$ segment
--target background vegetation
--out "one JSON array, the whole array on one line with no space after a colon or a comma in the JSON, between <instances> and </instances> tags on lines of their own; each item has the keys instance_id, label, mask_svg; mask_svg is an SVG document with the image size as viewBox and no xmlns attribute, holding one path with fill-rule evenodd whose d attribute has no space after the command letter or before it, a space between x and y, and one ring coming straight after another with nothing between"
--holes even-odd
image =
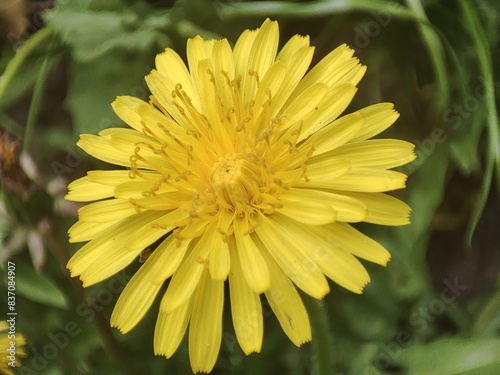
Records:
<instances>
[{"instance_id":1,"label":"background vegetation","mask_svg":"<svg viewBox=\"0 0 500 375\"><path fill-rule=\"evenodd\" d=\"M418 159L401 170L410 175L407 190L395 193L413 207L411 226L397 228L360 225L360 229L385 245L393 256L387 268L367 265L373 280L362 296L354 295L334 285L324 301L319 324L330 328L314 331L314 341L297 350L288 340L269 309L265 307L265 339L262 353L246 357L236 343L227 307L223 343L214 374L500 374L500 199L500 138L497 106L500 95L500 78L494 68L500 66L500 6L497 0L403 0L243 1L77 0L1 0L0 5L0 175L1 179L0 244L2 310L6 305L6 259L16 262L18 330L26 335L28 353L18 374L190 374L186 342L170 361L153 355L153 331L157 313L157 303L133 331L124 336L109 327L109 316L122 287L140 265L137 260L121 274L83 291L78 280L70 280L64 265L80 245L68 245L66 231L75 222L77 206L63 200L67 183L94 168L107 168L79 151L74 145L80 133L92 133L120 123L109 105L117 95L132 95L146 98L149 94L143 78L153 67L155 54L170 46L183 55L186 38L197 35L234 40L246 28L257 28L267 16L280 22L282 42L295 34L309 34L316 48L315 62L342 42L351 45L368 69L350 111L381 101L393 101L402 115L395 126L384 134L415 142ZM304 296L309 309L319 308Z\"/></svg>"}]
</instances>

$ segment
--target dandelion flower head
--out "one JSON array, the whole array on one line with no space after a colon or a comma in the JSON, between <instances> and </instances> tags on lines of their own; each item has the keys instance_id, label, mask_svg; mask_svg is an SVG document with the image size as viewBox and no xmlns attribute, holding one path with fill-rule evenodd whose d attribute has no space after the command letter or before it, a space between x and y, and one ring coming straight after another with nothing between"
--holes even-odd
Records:
<instances>
[{"instance_id":1,"label":"dandelion flower head","mask_svg":"<svg viewBox=\"0 0 500 375\"><path fill-rule=\"evenodd\" d=\"M125 168L109 171L94 170L70 184L67 199L90 203L79 210L79 221L68 231L72 242L88 241L67 263L72 276L79 276L86 287L114 275L139 257L145 249L153 250L121 294L111 317L111 324L125 334L141 320L167 281L168 286L161 299L154 337L154 353L171 358L187 331L190 361L193 372L210 372L215 365L223 335L222 321L226 282L236 338L244 353L260 352L263 339L262 294L267 300L287 337L298 346L312 339L309 318L297 289L320 300L329 292L328 278L356 294L371 280L359 258L385 266L391 256L384 247L349 225L360 221L384 225L408 225L410 207L385 192L405 187L406 175L389 169L403 165L414 159L413 144L397 139L369 139L392 125L399 116L391 103L376 104L342 116L366 70L347 45L340 45L310 70L314 50L307 37L295 35L278 51L279 36L278 23L266 20L259 29L242 32L233 49L227 40L205 40L199 36L187 41L187 65L171 48L156 56L156 68L145 79L152 94L148 102L129 96L118 97L113 104L114 111L131 128L109 128L96 135L82 135L77 145L93 157Z\"/></svg>"}]
</instances>

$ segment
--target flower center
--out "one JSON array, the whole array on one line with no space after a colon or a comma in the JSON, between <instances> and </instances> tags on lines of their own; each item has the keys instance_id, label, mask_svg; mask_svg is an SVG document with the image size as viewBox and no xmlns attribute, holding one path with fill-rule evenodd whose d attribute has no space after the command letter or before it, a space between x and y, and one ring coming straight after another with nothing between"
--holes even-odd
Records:
<instances>
[{"instance_id":1,"label":"flower center","mask_svg":"<svg viewBox=\"0 0 500 375\"><path fill-rule=\"evenodd\" d=\"M249 160L245 155L231 153L219 158L218 162L214 163L210 173L212 184L212 190L216 200L220 207L240 212L248 211L250 207L260 192L260 186L262 181L260 168L254 163Z\"/></svg>"}]
</instances>

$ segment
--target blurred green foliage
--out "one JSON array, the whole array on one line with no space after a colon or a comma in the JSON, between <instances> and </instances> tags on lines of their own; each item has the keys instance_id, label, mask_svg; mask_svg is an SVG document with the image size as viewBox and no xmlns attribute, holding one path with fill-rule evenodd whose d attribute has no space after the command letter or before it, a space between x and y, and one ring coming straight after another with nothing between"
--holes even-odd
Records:
<instances>
[{"instance_id":1,"label":"blurred green foliage","mask_svg":"<svg viewBox=\"0 0 500 375\"><path fill-rule=\"evenodd\" d=\"M313 322L314 341L297 350L285 336L265 304L265 337L262 353L246 357L238 347L226 305L223 344L214 374L496 374L500 373L500 290L498 280L500 265L500 141L498 115L500 51L499 47L500 5L496 0L405 0L241 1L77 0L42 1L12 0L0 6L0 72L0 126L19 139L18 149L31 156L35 166L21 168L31 182L9 192L2 174L2 209L0 213L0 259L16 263L18 328L27 337L29 354L18 374L190 374L185 342L170 360L153 355L153 333L159 302L133 331L124 336L109 327L109 317L120 291L140 265L135 262L121 274L83 291L78 281L70 279L64 265L77 246L67 244L66 231L75 221L76 207L63 202L64 185L99 165L74 147L79 134L90 133L121 124L109 105L117 95L149 96L143 77L154 67L154 56L168 46L183 54L186 38L198 35L234 40L245 28L257 28L267 16L280 22L282 42L294 34L310 34L316 61L341 43L348 43L369 69L349 110L382 101L394 102L402 117L384 136L402 138L416 143L417 160L400 170L410 175L407 190L394 193L413 207L411 226L390 229L363 224L358 227L388 248L393 258L386 269L367 264L372 280L363 295L354 295L332 284L332 291L321 304L304 297ZM6 278L0 277L0 294L6 299Z\"/></svg>"}]
</instances>

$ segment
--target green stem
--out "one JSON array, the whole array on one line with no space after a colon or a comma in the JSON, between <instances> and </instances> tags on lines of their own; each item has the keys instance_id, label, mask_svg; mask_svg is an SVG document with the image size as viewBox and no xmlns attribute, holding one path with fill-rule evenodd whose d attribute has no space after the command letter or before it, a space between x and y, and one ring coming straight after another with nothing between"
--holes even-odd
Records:
<instances>
[{"instance_id":1,"label":"green stem","mask_svg":"<svg viewBox=\"0 0 500 375\"><path fill-rule=\"evenodd\" d=\"M47 76L49 72L49 60L52 58L49 55L44 58L37 78L35 84L30 105L26 126L23 143L23 150L28 150L31 140L32 136L35 126L36 118L39 112L40 107L42 100L42 96L44 85L46 81Z\"/></svg>"},{"instance_id":2,"label":"green stem","mask_svg":"<svg viewBox=\"0 0 500 375\"><path fill-rule=\"evenodd\" d=\"M497 108L496 109L495 95L493 81L493 74L491 53L476 11L470 2L466 0L460 0L460 5L463 16L469 27L471 37L475 45L478 57L481 72L485 87L485 91L487 115L487 123L489 135L488 139L487 158L481 192L482 196L472 215L471 222L467 235L468 242L471 243L473 233L481 215L487 200L493 177L493 173L496 168L497 187L500 189L500 133Z\"/></svg>"},{"instance_id":3,"label":"green stem","mask_svg":"<svg viewBox=\"0 0 500 375\"><path fill-rule=\"evenodd\" d=\"M265 1L237 2L226 4L216 1L216 11L222 19L233 19L241 17L267 17L278 16L308 18L319 17L323 17L326 15L337 15L342 12L361 11L372 11L389 12L393 15L402 19L408 19L419 20L418 16L407 8L403 6L399 6L395 5L388 10L388 3L384 0L357 0L345 1L320 0L293 4L277 1Z\"/></svg>"},{"instance_id":4,"label":"green stem","mask_svg":"<svg viewBox=\"0 0 500 375\"><path fill-rule=\"evenodd\" d=\"M408 6L422 22L418 23L419 30L427 46L428 51L434 67L437 83L439 90L439 94L437 97L440 109L445 108L449 103L449 99L450 95L449 90L449 85L447 84L448 76L444 63L446 60L444 55L443 46L437 34L430 26L431 25L427 17L423 6L420 0L405 0Z\"/></svg>"},{"instance_id":5,"label":"green stem","mask_svg":"<svg viewBox=\"0 0 500 375\"><path fill-rule=\"evenodd\" d=\"M14 78L24 63L25 61L38 46L43 44L49 38L53 35L53 29L49 24L31 36L22 46L17 52L7 66L0 80L0 104Z\"/></svg>"},{"instance_id":6,"label":"green stem","mask_svg":"<svg viewBox=\"0 0 500 375\"><path fill-rule=\"evenodd\" d=\"M307 296L303 299L310 317L312 332L313 367L312 375L330 375L334 374L333 363L333 357L334 349L332 336L325 304L321 301L319 301Z\"/></svg>"}]
</instances>

